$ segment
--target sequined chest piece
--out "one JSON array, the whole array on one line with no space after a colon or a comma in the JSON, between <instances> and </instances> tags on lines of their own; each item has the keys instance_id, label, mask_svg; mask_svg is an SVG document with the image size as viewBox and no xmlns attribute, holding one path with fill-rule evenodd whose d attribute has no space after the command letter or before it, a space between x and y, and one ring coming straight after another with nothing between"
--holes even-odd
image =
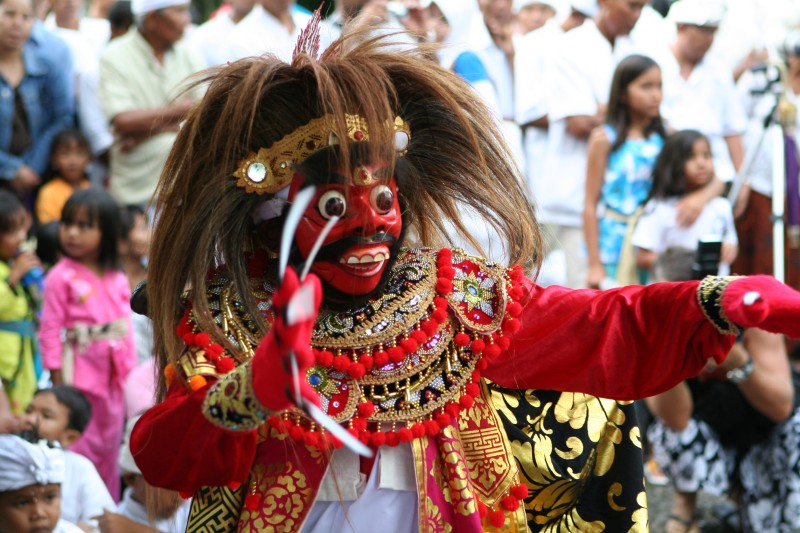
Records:
<instances>
[{"instance_id":1,"label":"sequined chest piece","mask_svg":"<svg viewBox=\"0 0 800 533\"><path fill-rule=\"evenodd\" d=\"M306 372L306 380L318 393L324 410L362 440L374 445L392 445L426 435L434 435L457 418L461 409L469 408L479 393L480 370L486 367L487 359L500 356L508 346L510 333L515 330L519 307L514 298L520 289L514 288L521 272L478 260L459 251L422 249L402 251L382 294L357 309L339 313L321 313L311 340L317 364ZM245 316L237 311L241 309L225 288L218 286L219 303L217 321L229 338L251 355L255 343ZM298 411L288 411L269 417L269 425L280 433L309 442L307 433L319 430ZM268 286L262 285L263 291L256 290L260 311L269 315ZM326 438L321 434L309 440L315 443Z\"/></svg>"}]
</instances>

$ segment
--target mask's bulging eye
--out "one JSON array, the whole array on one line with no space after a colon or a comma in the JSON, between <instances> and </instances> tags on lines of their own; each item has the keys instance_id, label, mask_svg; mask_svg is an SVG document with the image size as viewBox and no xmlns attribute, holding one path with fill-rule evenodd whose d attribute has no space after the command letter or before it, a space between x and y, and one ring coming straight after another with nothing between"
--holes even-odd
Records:
<instances>
[{"instance_id":1,"label":"mask's bulging eye","mask_svg":"<svg viewBox=\"0 0 800 533\"><path fill-rule=\"evenodd\" d=\"M347 206L346 200L344 194L337 190L330 190L321 195L318 202L318 209L321 215L326 219L330 219L335 216L341 217L345 214Z\"/></svg>"},{"instance_id":2,"label":"mask's bulging eye","mask_svg":"<svg viewBox=\"0 0 800 533\"><path fill-rule=\"evenodd\" d=\"M394 204L394 194L388 186L384 185L377 185L371 192L371 200L372 204L377 211L382 214L388 213L392 208Z\"/></svg>"}]
</instances>

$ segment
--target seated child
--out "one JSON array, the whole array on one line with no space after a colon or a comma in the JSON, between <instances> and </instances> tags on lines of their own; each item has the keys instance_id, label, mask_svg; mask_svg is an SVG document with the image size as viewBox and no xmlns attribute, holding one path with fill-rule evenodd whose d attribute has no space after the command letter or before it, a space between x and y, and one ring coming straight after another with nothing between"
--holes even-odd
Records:
<instances>
[{"instance_id":1,"label":"seated child","mask_svg":"<svg viewBox=\"0 0 800 533\"><path fill-rule=\"evenodd\" d=\"M61 508L62 518L76 524L88 526L94 526L92 518L102 514L104 509L112 508L115 504L92 462L84 456L67 449L80 438L92 415L91 406L85 396L75 387L60 385L52 388L38 391L23 415L23 423L29 428L35 429L42 438L57 442L64 448L65 478L61 488Z\"/></svg>"},{"instance_id":2,"label":"seated child","mask_svg":"<svg viewBox=\"0 0 800 533\"><path fill-rule=\"evenodd\" d=\"M59 448L54 448L43 440L36 444L14 435L0 435L0 525L3 533L28 533L32 531L47 533L81 533L81 529L60 518L61 484L65 478L63 451Z\"/></svg>"},{"instance_id":3,"label":"seated child","mask_svg":"<svg viewBox=\"0 0 800 533\"><path fill-rule=\"evenodd\" d=\"M101 532L122 531L129 533L183 533L186 529L191 504L189 500L183 501L177 492L156 488L146 482L134 460L129 447L130 434L139 416L129 420L126 425L124 438L119 455L119 464L126 487L122 500L117 507L116 513L106 511L98 520Z\"/></svg>"}]
</instances>

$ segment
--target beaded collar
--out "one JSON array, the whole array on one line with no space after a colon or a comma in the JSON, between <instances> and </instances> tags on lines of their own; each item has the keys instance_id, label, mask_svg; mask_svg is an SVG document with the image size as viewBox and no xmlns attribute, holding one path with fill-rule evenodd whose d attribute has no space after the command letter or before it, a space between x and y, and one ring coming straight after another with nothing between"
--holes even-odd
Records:
<instances>
[{"instance_id":1,"label":"beaded collar","mask_svg":"<svg viewBox=\"0 0 800 533\"><path fill-rule=\"evenodd\" d=\"M469 408L480 393L480 374L489 359L502 356L510 344L508 335L518 329L521 268L508 269L457 250L403 249L381 294L354 310L342 312L321 311L312 336L312 349L317 363L304 376L320 396L322 407L334 420L344 423L350 432L368 445L393 445L426 435L434 436L458 417L461 410ZM238 300L232 280L224 272L216 274L209 284L209 310L219 329L238 350L230 357L203 332L198 333L193 313L189 311L177 330L188 346L203 347L182 360L183 375L191 380L210 374L218 378L251 357L259 339L252 317L247 316ZM297 409L271 415L267 420L269 426L297 441L322 449L341 444L314 424ZM270 322L272 285L261 277L251 280L260 313Z\"/></svg>"}]
</instances>

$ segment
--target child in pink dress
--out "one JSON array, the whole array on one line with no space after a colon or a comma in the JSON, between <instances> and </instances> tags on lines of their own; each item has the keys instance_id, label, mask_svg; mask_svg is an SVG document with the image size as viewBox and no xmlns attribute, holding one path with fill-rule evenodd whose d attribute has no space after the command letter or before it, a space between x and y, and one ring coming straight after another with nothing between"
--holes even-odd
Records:
<instances>
[{"instance_id":1,"label":"child in pink dress","mask_svg":"<svg viewBox=\"0 0 800 533\"><path fill-rule=\"evenodd\" d=\"M136 363L131 323L130 290L127 279L120 267L118 249L121 224L119 208L109 194L99 189L86 189L75 192L64 205L59 230L59 244L63 256L46 276L42 319L39 335L43 364L50 372L54 384L71 384L83 392L91 402L94 415L82 437L71 449L86 456L93 461L113 497L118 500L120 493L120 476L117 463L117 457L125 421L123 389L124 380Z\"/></svg>"}]
</instances>

